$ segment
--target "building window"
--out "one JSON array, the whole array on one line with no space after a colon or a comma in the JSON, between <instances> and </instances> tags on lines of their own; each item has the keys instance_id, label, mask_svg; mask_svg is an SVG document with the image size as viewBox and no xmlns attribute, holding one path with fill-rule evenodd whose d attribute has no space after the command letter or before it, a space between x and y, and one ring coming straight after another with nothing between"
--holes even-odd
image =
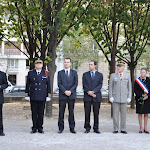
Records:
<instances>
[{"instance_id":1,"label":"building window","mask_svg":"<svg viewBox=\"0 0 150 150\"><path fill-rule=\"evenodd\" d=\"M8 75L8 79L9 81L12 85L16 85L16 75Z\"/></svg>"},{"instance_id":2,"label":"building window","mask_svg":"<svg viewBox=\"0 0 150 150\"><path fill-rule=\"evenodd\" d=\"M9 59L8 62L8 68L11 69L18 69L18 60L16 59Z\"/></svg>"}]
</instances>

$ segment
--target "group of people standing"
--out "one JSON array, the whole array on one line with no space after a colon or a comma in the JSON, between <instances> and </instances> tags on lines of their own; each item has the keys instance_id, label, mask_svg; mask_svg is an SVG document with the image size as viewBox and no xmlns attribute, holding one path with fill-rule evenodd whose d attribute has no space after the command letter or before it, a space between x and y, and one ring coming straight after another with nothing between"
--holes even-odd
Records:
<instances>
[{"instance_id":1,"label":"group of people standing","mask_svg":"<svg viewBox=\"0 0 150 150\"><path fill-rule=\"evenodd\" d=\"M34 59L35 69L29 72L27 78L25 94L25 99L30 101L32 116L32 122L33 124L31 132L32 134L37 132L44 133L43 126L44 110L46 101L51 101L51 96L50 77L47 71L43 69L42 70L44 61L41 57ZM120 133L127 134L126 127L126 119L127 103L131 103L131 98L132 92L130 76L124 72L125 64L123 61L117 63L117 73L112 74L109 81L109 99L112 104L113 108L113 125L114 129L113 133L118 133L120 129ZM64 58L64 69L58 72L59 101L59 106L58 133L61 134L64 129L64 115L67 102L68 104L69 116L68 120L69 124L70 132L76 134L75 125L74 109L76 96L76 91L78 84L78 76L76 71L71 69L72 62L70 58ZM85 132L83 133L89 133L91 129L90 120L91 110L91 106L93 109L94 121L93 130L95 133L100 134L99 127L99 115L100 107L102 100L101 90L103 82L103 75L96 70L97 64L94 60L89 62L89 71L84 73L82 79L83 83L84 97L84 102L85 120L84 124ZM136 111L138 115L140 127L139 133L143 133L142 124L142 114L144 114L144 132L149 133L147 129L148 115L150 112L150 98L149 100L150 79L146 75L147 71L144 67L141 70L141 75L135 82L134 88L136 96ZM7 88L8 84L6 75L4 72L0 72L0 136L5 136L3 129L2 108L4 100L3 93L3 89ZM120 127L119 126L119 113L121 118L120 121Z\"/></svg>"}]
</instances>

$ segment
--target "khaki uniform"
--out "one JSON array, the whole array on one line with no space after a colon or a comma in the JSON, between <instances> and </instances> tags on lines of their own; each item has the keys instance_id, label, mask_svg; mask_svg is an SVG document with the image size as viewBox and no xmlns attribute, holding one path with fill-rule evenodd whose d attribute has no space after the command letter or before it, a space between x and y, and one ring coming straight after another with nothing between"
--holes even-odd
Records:
<instances>
[{"instance_id":1,"label":"khaki uniform","mask_svg":"<svg viewBox=\"0 0 150 150\"><path fill-rule=\"evenodd\" d=\"M114 130L117 131L118 131L119 127L119 111L120 113L121 120L120 124L120 127L121 131L126 131L126 115L127 103L127 99L130 98L131 100L132 91L131 84L131 80L129 75L125 73L121 76L121 78L119 73L115 73L111 75L109 83L109 97L112 98L112 97L114 98L113 107L113 120Z\"/></svg>"}]
</instances>

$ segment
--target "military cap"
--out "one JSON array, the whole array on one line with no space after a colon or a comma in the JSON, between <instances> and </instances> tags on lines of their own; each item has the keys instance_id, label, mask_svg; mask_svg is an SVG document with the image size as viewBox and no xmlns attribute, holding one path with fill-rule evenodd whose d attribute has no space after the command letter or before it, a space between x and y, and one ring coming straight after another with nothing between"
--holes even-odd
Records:
<instances>
[{"instance_id":1,"label":"military cap","mask_svg":"<svg viewBox=\"0 0 150 150\"><path fill-rule=\"evenodd\" d=\"M34 64L39 63L44 63L44 62L43 58L39 57L36 57L34 60Z\"/></svg>"},{"instance_id":2,"label":"military cap","mask_svg":"<svg viewBox=\"0 0 150 150\"><path fill-rule=\"evenodd\" d=\"M118 61L117 64L117 66L125 66L125 62L123 61Z\"/></svg>"}]
</instances>

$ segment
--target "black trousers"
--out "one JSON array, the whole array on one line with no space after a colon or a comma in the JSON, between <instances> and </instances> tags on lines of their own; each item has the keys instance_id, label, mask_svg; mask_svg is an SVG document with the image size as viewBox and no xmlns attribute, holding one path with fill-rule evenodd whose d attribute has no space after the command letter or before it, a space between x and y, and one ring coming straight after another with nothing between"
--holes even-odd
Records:
<instances>
[{"instance_id":1,"label":"black trousers","mask_svg":"<svg viewBox=\"0 0 150 150\"><path fill-rule=\"evenodd\" d=\"M75 100L69 99L69 98L65 100L59 100L59 115L58 124L59 130L63 131L64 129L64 116L66 105L67 101L68 102L68 106L69 116L68 120L69 124L70 130L73 130L75 127L74 111L74 108Z\"/></svg>"},{"instance_id":2,"label":"black trousers","mask_svg":"<svg viewBox=\"0 0 150 150\"><path fill-rule=\"evenodd\" d=\"M100 106L100 102L86 101L84 101L84 105L85 115L85 122L84 127L86 130L90 130L91 129L90 122L91 107L93 104L93 109L94 119L94 123L93 128L95 131L99 129L99 114Z\"/></svg>"},{"instance_id":3,"label":"black trousers","mask_svg":"<svg viewBox=\"0 0 150 150\"><path fill-rule=\"evenodd\" d=\"M33 127L32 125L32 130L38 130L36 129L40 130L43 129L43 123L44 113L45 105L45 101L30 101L31 107L32 117Z\"/></svg>"},{"instance_id":4,"label":"black trousers","mask_svg":"<svg viewBox=\"0 0 150 150\"><path fill-rule=\"evenodd\" d=\"M0 132L3 132L3 119L2 112L3 104L0 104Z\"/></svg>"}]
</instances>

